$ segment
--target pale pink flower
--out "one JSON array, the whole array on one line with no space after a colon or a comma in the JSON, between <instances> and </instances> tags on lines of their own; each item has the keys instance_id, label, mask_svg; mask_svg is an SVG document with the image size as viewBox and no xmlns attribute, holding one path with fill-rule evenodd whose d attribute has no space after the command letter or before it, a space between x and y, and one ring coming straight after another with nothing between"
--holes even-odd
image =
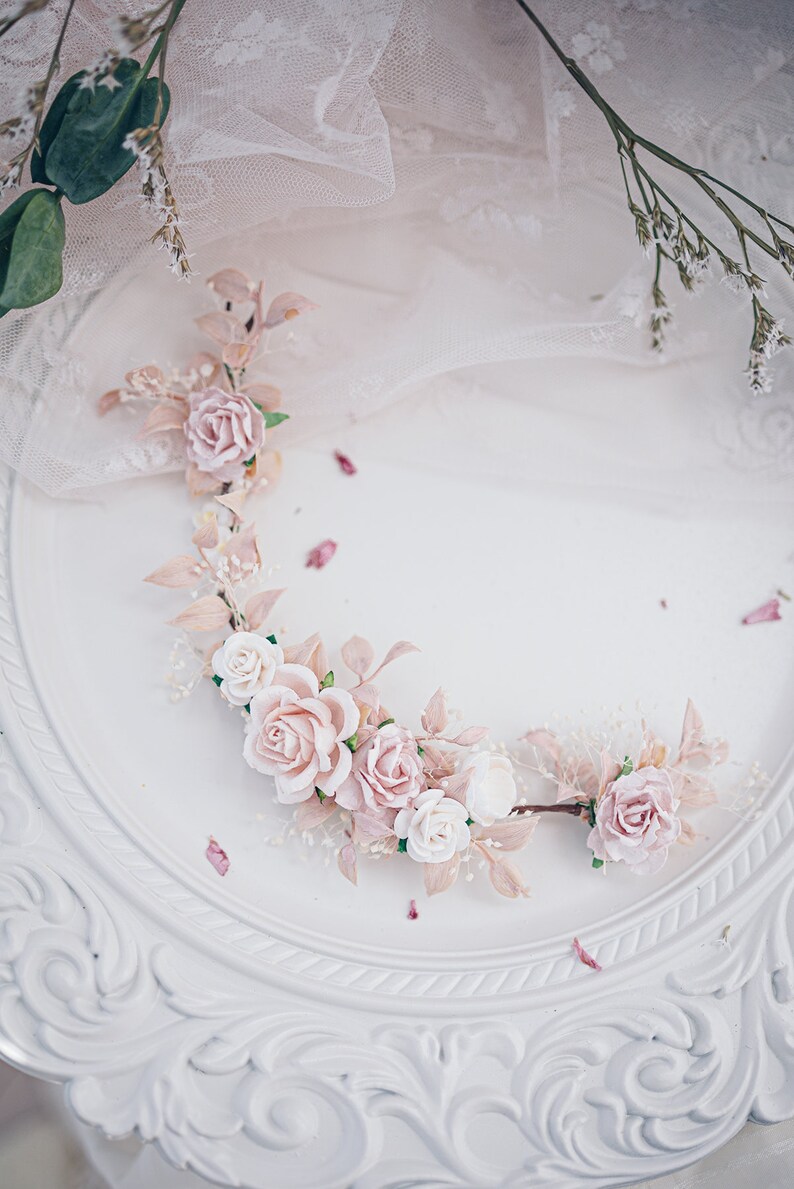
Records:
<instances>
[{"instance_id":1,"label":"pale pink flower","mask_svg":"<svg viewBox=\"0 0 794 1189\"><path fill-rule=\"evenodd\" d=\"M265 423L262 414L244 393L228 393L218 387L210 387L190 393L188 399L190 411L184 425L187 458L198 470L224 483L238 481L245 474L245 463L254 457L265 443Z\"/></svg>"},{"instance_id":2,"label":"pale pink flower","mask_svg":"<svg viewBox=\"0 0 794 1189\"><path fill-rule=\"evenodd\" d=\"M588 844L597 860L624 862L634 873L650 874L659 870L666 860L669 846L677 840L681 832L681 823L676 814L679 804L669 770L647 767L619 777L608 784L596 807L596 823L589 835Z\"/></svg>"},{"instance_id":3,"label":"pale pink flower","mask_svg":"<svg viewBox=\"0 0 794 1189\"><path fill-rule=\"evenodd\" d=\"M414 737L407 729L396 724L388 724L374 732L357 750L354 756L351 774L337 791L336 798L338 804L351 810L391 808L405 808L425 787L423 766Z\"/></svg>"},{"instance_id":4,"label":"pale pink flower","mask_svg":"<svg viewBox=\"0 0 794 1189\"><path fill-rule=\"evenodd\" d=\"M345 741L353 736L359 724L359 712L350 692L332 687L320 690L318 679L311 669L298 664L283 664L276 669L271 684L252 698L243 752L245 760L252 768L275 778L278 799L284 803L295 803L307 800L317 788L328 796L333 795L351 771L352 754Z\"/></svg>"}]
</instances>

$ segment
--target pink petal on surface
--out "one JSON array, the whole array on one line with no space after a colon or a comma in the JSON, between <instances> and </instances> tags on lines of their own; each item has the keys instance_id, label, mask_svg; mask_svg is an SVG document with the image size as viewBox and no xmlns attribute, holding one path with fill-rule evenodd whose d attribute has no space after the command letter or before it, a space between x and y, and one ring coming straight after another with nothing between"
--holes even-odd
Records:
<instances>
[{"instance_id":1,"label":"pink petal on surface","mask_svg":"<svg viewBox=\"0 0 794 1189\"><path fill-rule=\"evenodd\" d=\"M755 610L747 614L741 621L743 625L750 625L763 622L773 622L781 619L780 610L780 601L776 596Z\"/></svg>"},{"instance_id":2,"label":"pink petal on surface","mask_svg":"<svg viewBox=\"0 0 794 1189\"><path fill-rule=\"evenodd\" d=\"M602 971L602 967L582 946L578 938L574 937L572 943L573 948L581 963L598 972Z\"/></svg>"},{"instance_id":3,"label":"pink petal on surface","mask_svg":"<svg viewBox=\"0 0 794 1189\"><path fill-rule=\"evenodd\" d=\"M340 451L338 450L334 452L334 456L344 474L351 476L357 474L357 468L349 457Z\"/></svg>"},{"instance_id":4,"label":"pink petal on surface","mask_svg":"<svg viewBox=\"0 0 794 1189\"><path fill-rule=\"evenodd\" d=\"M267 329L272 329L284 323L293 319L301 314L318 308L318 306L304 297L294 292L285 292L275 297L268 308L264 324Z\"/></svg>"},{"instance_id":5,"label":"pink petal on surface","mask_svg":"<svg viewBox=\"0 0 794 1189\"><path fill-rule=\"evenodd\" d=\"M231 614L229 606L218 596L213 595L197 599L169 622L173 626L179 627L192 631L217 631L224 627L228 624Z\"/></svg>"},{"instance_id":6,"label":"pink petal on surface","mask_svg":"<svg viewBox=\"0 0 794 1189\"><path fill-rule=\"evenodd\" d=\"M99 399L97 403L97 410L100 417L104 416L112 409L120 403L122 390L116 389L104 393Z\"/></svg>"},{"instance_id":7,"label":"pink petal on surface","mask_svg":"<svg viewBox=\"0 0 794 1189\"><path fill-rule=\"evenodd\" d=\"M414 920L418 919L419 914L417 906L415 899L411 899L409 905L409 910L407 916L409 920Z\"/></svg>"},{"instance_id":8,"label":"pink petal on surface","mask_svg":"<svg viewBox=\"0 0 794 1189\"><path fill-rule=\"evenodd\" d=\"M374 649L370 642L364 638L358 636L354 636L342 646L341 655L346 667L363 681L372 667L374 660Z\"/></svg>"},{"instance_id":9,"label":"pink petal on surface","mask_svg":"<svg viewBox=\"0 0 794 1189\"><path fill-rule=\"evenodd\" d=\"M213 837L210 837L209 844L205 853L206 857L220 876L225 876L230 866L230 861L225 851L219 845Z\"/></svg>"},{"instance_id":10,"label":"pink petal on surface","mask_svg":"<svg viewBox=\"0 0 794 1189\"><path fill-rule=\"evenodd\" d=\"M336 551L338 546L336 542L330 539L326 539L310 551L307 556L306 567L320 569L327 565L333 557Z\"/></svg>"},{"instance_id":11,"label":"pink petal on surface","mask_svg":"<svg viewBox=\"0 0 794 1189\"><path fill-rule=\"evenodd\" d=\"M152 584L170 588L177 588L195 586L201 577L201 570L194 556L186 555L179 555L154 571L142 580Z\"/></svg>"},{"instance_id":12,"label":"pink petal on surface","mask_svg":"<svg viewBox=\"0 0 794 1189\"><path fill-rule=\"evenodd\" d=\"M255 285L248 276L236 268L225 268L215 273L207 279L206 284L220 297L225 300L237 303L243 303L252 300L255 289Z\"/></svg>"},{"instance_id":13,"label":"pink petal on surface","mask_svg":"<svg viewBox=\"0 0 794 1189\"><path fill-rule=\"evenodd\" d=\"M338 853L337 859L339 869L342 875L351 882L354 886L357 885L357 855L355 846L351 843L347 843Z\"/></svg>"},{"instance_id":14,"label":"pink petal on surface","mask_svg":"<svg viewBox=\"0 0 794 1189\"><path fill-rule=\"evenodd\" d=\"M251 629L256 630L263 624L269 615L278 599L285 592L285 588L274 590L262 591L247 600L244 611L245 617Z\"/></svg>"}]
</instances>

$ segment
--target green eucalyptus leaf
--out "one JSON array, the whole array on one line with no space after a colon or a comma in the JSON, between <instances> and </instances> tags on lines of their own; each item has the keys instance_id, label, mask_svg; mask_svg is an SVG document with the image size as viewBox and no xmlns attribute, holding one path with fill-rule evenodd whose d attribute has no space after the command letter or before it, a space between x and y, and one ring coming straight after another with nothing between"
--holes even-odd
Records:
<instances>
[{"instance_id":1,"label":"green eucalyptus leaf","mask_svg":"<svg viewBox=\"0 0 794 1189\"><path fill-rule=\"evenodd\" d=\"M604 860L593 857L592 862L592 869L601 869L604 865Z\"/></svg>"},{"instance_id":2,"label":"green eucalyptus leaf","mask_svg":"<svg viewBox=\"0 0 794 1189\"><path fill-rule=\"evenodd\" d=\"M265 427L269 429L278 425L289 418L289 414L267 411L263 411L262 415L265 423Z\"/></svg>"},{"instance_id":3,"label":"green eucalyptus leaf","mask_svg":"<svg viewBox=\"0 0 794 1189\"><path fill-rule=\"evenodd\" d=\"M60 289L62 282L62 255L65 239L65 225L59 197L50 190L41 189L28 192L15 202L0 219L0 306L10 309L28 308L47 300Z\"/></svg>"},{"instance_id":4,"label":"green eucalyptus leaf","mask_svg":"<svg viewBox=\"0 0 794 1189\"><path fill-rule=\"evenodd\" d=\"M94 89L79 88L72 94L65 113L44 158L44 165L50 181L63 190L70 202L80 204L90 201L111 188L133 165L136 156L122 144L133 130L153 124L157 100L157 79L145 80L140 66L133 59L123 59L115 69L114 76L118 86L113 89L98 84ZM164 108L161 123L166 117L170 98L166 87L164 94Z\"/></svg>"},{"instance_id":5,"label":"green eucalyptus leaf","mask_svg":"<svg viewBox=\"0 0 794 1189\"><path fill-rule=\"evenodd\" d=\"M35 183L53 184L46 172L44 161L48 150L59 130L70 101L77 90L84 75L82 71L70 77L63 85L53 99L39 133L38 147L34 149L31 159L31 178Z\"/></svg>"}]
</instances>

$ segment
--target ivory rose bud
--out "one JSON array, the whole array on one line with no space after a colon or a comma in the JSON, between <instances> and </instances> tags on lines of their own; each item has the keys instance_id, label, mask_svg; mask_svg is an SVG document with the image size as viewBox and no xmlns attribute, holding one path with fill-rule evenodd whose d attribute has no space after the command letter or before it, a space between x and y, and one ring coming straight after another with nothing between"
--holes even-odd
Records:
<instances>
[{"instance_id":1,"label":"ivory rose bud","mask_svg":"<svg viewBox=\"0 0 794 1189\"><path fill-rule=\"evenodd\" d=\"M307 800L317 787L330 797L351 772L352 754L345 741L356 732L359 721L359 711L349 691L332 687L320 690L317 677L308 667L296 664L282 664L275 670L271 683L251 700L243 753L245 759L252 768L275 778L278 800L290 804Z\"/></svg>"},{"instance_id":2,"label":"ivory rose bud","mask_svg":"<svg viewBox=\"0 0 794 1189\"><path fill-rule=\"evenodd\" d=\"M242 393L228 393L216 386L189 393L189 413L184 423L187 459L200 471L210 475L221 482L236 482L244 476L245 463L261 449L265 440L265 424L263 416L247 396Z\"/></svg>"},{"instance_id":3,"label":"ivory rose bud","mask_svg":"<svg viewBox=\"0 0 794 1189\"><path fill-rule=\"evenodd\" d=\"M457 853L466 849L470 841L470 832L467 822L467 810L460 802L444 796L441 789L431 789L420 793L411 806L400 810L395 818L394 831L398 838L407 840L407 853L414 860L421 863L442 863L448 861Z\"/></svg>"},{"instance_id":4,"label":"ivory rose bud","mask_svg":"<svg viewBox=\"0 0 794 1189\"><path fill-rule=\"evenodd\" d=\"M354 755L351 774L336 793L337 804L352 810L391 808L402 809L425 788L423 768L414 737L407 729L396 724L387 724L375 732L359 747Z\"/></svg>"},{"instance_id":5,"label":"ivory rose bud","mask_svg":"<svg viewBox=\"0 0 794 1189\"><path fill-rule=\"evenodd\" d=\"M212 669L219 679L221 692L232 705L246 706L255 695L272 683L275 671L284 661L282 649L267 639L252 632L236 631L212 655Z\"/></svg>"},{"instance_id":6,"label":"ivory rose bud","mask_svg":"<svg viewBox=\"0 0 794 1189\"><path fill-rule=\"evenodd\" d=\"M608 784L596 807L595 824L589 835L588 844L598 860L624 862L634 873L651 874L659 870L666 860L669 846L677 840L681 832L681 823L676 814L679 804L670 774L667 770L647 766L620 777Z\"/></svg>"},{"instance_id":7,"label":"ivory rose bud","mask_svg":"<svg viewBox=\"0 0 794 1189\"><path fill-rule=\"evenodd\" d=\"M515 806L518 794L511 761L508 757L483 751L474 753L463 765L461 771L469 774L469 782L466 792L466 805L470 817L480 825L489 826L497 820L507 817Z\"/></svg>"}]
</instances>

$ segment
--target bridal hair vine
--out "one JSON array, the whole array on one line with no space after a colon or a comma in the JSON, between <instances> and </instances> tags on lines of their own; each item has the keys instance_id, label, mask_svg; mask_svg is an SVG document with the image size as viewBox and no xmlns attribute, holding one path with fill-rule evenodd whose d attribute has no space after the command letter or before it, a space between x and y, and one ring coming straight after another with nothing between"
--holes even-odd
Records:
<instances>
[{"instance_id":1,"label":"bridal hair vine","mask_svg":"<svg viewBox=\"0 0 794 1189\"><path fill-rule=\"evenodd\" d=\"M427 894L446 891L464 871L466 880L485 868L495 890L509 899L528 895L522 874L505 856L528 846L542 813L569 815L589 828L582 836L595 869L621 863L637 874L658 872L673 844L693 842L697 834L681 812L716 802L713 769L727 760L727 744L705 738L702 720L691 702L687 705L680 744L672 750L643 725L637 745L617 751L606 740L575 735L568 743L547 728L529 731L523 738L524 761L488 741L488 728L460 726L440 688L428 701L414 730L383 705L378 680L385 667L418 649L404 640L394 644L377 665L373 645L356 635L341 647L341 660L353 677L340 683L319 634L293 645L282 645L272 631L271 614L283 590L267 588L255 523L244 516L247 500L277 478L281 457L270 446L270 432L288 416L279 411L281 393L273 385L249 377L266 352L270 333L315 306L297 293L280 293L265 308L264 289L236 269L225 269L208 279L220 307L196 320L215 347L192 358L183 371L166 374L153 364L128 373L125 387L106 393L98 402L101 415L126 402L150 405L141 434L175 433L183 444L189 492L211 498L195 520L191 551L172 558L146 577L154 585L191 591L191 601L169 622L185 632L199 675L214 682L219 699L238 712L244 729L243 758L252 769L273 779L278 802L294 806L295 827L301 835L321 830L323 844L335 849L340 872L355 885L359 856L397 856L422 865ZM552 786L557 800L546 804L528 804L521 767ZM229 859L213 839L207 854L221 875L228 871ZM330 540L313 552L320 567L334 551ZM189 694L198 680L175 684L175 698ZM207 651L192 644L203 632L215 640ZM336 455L344 473L356 472L344 455Z\"/></svg>"}]
</instances>

